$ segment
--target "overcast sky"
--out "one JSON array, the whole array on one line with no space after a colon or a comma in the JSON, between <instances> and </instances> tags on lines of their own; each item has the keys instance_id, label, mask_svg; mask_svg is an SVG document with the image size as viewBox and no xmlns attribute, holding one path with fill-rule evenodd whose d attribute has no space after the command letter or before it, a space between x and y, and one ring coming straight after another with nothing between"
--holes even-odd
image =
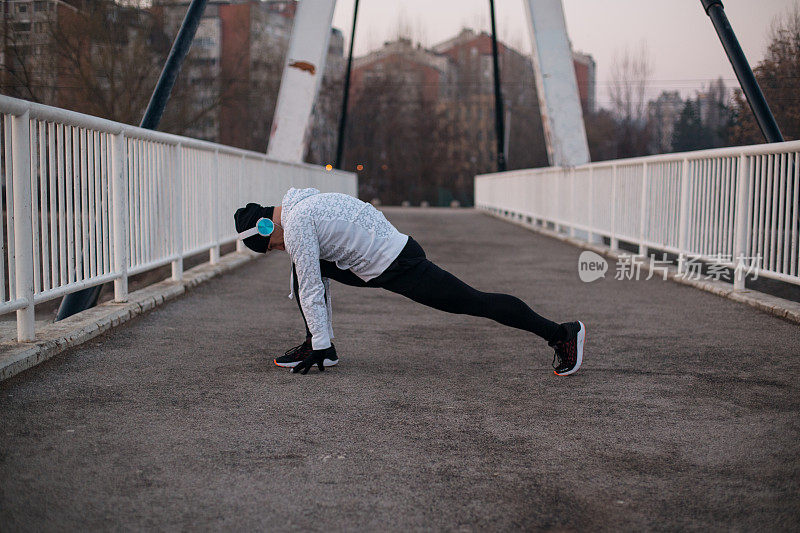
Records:
<instances>
[{"instance_id":1,"label":"overcast sky","mask_svg":"<svg viewBox=\"0 0 800 533\"><path fill-rule=\"evenodd\" d=\"M654 71L649 93L658 94L662 90L679 90L686 96L720 75L730 87L736 84L735 76L709 18L704 13L700 0L563 0L568 33L574 49L592 54L598 66L597 101L602 106L608 103L607 90L610 66L615 56L627 48L638 49L645 42ZM489 0L361 0L355 44L355 54L360 55L397 36L400 23L412 28L413 38L429 46L457 34L462 27L489 30ZM764 56L770 26L775 18L783 15L795 4L795 0L724 0L725 11L748 59L753 66ZM530 54L530 44L523 0L496 0L498 36L505 42ZM351 30L354 0L338 0L333 25L343 31L347 47Z\"/></svg>"}]
</instances>

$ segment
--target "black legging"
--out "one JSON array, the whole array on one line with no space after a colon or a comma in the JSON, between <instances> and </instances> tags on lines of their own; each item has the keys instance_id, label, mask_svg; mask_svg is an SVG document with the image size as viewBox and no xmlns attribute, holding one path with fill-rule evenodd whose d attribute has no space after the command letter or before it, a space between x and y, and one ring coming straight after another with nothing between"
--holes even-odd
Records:
<instances>
[{"instance_id":1,"label":"black legging","mask_svg":"<svg viewBox=\"0 0 800 533\"><path fill-rule=\"evenodd\" d=\"M475 289L428 260L421 246L409 236L408 242L398 257L381 275L366 282L349 270L341 270L332 262L320 260L321 275L347 285L359 287L380 287L399 294L424 305L447 312L489 318L505 325L531 332L550 342L559 339L562 333L560 325L537 314L519 298L501 293L485 293ZM294 273L294 285L296 298L302 316L297 278ZM311 336L306 323L307 337Z\"/></svg>"}]
</instances>

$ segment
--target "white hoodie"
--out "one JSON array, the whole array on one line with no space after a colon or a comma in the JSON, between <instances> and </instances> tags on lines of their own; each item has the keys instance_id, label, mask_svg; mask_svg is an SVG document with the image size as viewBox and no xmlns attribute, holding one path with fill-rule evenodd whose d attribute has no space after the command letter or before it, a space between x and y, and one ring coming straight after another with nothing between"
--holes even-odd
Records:
<instances>
[{"instance_id":1,"label":"white hoodie","mask_svg":"<svg viewBox=\"0 0 800 533\"><path fill-rule=\"evenodd\" d=\"M408 236L401 233L388 222L382 213L369 204L348 195L337 193L321 193L315 188L299 189L290 188L283 199L281 219L284 232L285 247L296 269L298 281L300 303L312 336L312 347L316 350L330 348L332 336L330 299L326 302L325 296L329 281L321 278L319 260L334 262L339 269L351 271L364 281L369 281L384 272L400 253L407 242Z\"/></svg>"}]
</instances>

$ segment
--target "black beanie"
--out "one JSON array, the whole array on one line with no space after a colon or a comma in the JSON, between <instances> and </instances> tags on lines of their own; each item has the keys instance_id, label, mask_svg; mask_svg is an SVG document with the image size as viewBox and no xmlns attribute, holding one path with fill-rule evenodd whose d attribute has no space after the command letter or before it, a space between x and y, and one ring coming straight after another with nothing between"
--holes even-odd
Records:
<instances>
[{"instance_id":1,"label":"black beanie","mask_svg":"<svg viewBox=\"0 0 800 533\"><path fill-rule=\"evenodd\" d=\"M265 207L255 203L249 203L244 207L238 209L234 215L236 230L239 234L254 227L259 219L264 218L272 219L274 211L274 206ZM243 243L252 250L259 253L266 253L270 241L270 237L265 237L257 234L243 240Z\"/></svg>"}]
</instances>

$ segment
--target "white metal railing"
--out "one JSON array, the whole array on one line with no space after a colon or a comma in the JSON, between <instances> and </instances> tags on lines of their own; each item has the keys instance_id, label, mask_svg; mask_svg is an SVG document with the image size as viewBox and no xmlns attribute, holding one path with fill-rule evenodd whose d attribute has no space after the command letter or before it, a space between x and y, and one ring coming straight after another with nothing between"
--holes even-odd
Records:
<instances>
[{"instance_id":1,"label":"white metal railing","mask_svg":"<svg viewBox=\"0 0 800 533\"><path fill-rule=\"evenodd\" d=\"M233 212L248 201L277 205L288 187L313 187L356 195L357 179L351 172L329 171L313 165L284 163L268 159L262 154L144 129L0 95L0 181L4 186L4 216L0 217L0 314L17 311L18 341L34 340L34 305L75 291L114 280L116 302L126 301L128 276L171 263L173 280L182 278L183 258L208 250L212 264L219 260L220 245L236 241Z\"/></svg>"},{"instance_id":2,"label":"white metal railing","mask_svg":"<svg viewBox=\"0 0 800 533\"><path fill-rule=\"evenodd\" d=\"M529 169L477 176L475 182L475 207L535 225L551 225L574 236L581 231L590 241L605 236L615 250L622 240L638 246L640 255L648 256L648 249L653 248L702 261L708 261L735 269L734 288L744 289L744 272L758 269L759 275L800 285L800 141L652 156L587 164L572 168ZM678 270L686 269L685 261L679 261Z\"/></svg>"}]
</instances>

